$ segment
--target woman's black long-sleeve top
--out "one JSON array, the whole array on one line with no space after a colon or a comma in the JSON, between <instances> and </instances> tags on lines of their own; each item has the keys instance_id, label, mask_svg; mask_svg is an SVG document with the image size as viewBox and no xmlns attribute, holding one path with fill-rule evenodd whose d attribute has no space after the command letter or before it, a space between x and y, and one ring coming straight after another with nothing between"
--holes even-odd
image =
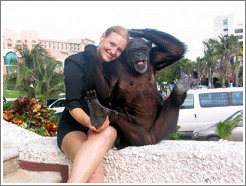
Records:
<instances>
[{"instance_id":1,"label":"woman's black long-sleeve top","mask_svg":"<svg viewBox=\"0 0 246 186\"><path fill-rule=\"evenodd\" d=\"M64 68L65 83L66 91L65 109L64 110L61 119L69 119L66 117L72 117L68 111L73 109L75 108L79 108L83 109L89 116L89 110L86 102L84 98L85 97L88 90L95 90L96 88L95 75L96 77L96 68L95 66L97 62L96 46L92 45L88 45L85 47L85 51L69 56L65 61Z\"/></svg>"}]
</instances>

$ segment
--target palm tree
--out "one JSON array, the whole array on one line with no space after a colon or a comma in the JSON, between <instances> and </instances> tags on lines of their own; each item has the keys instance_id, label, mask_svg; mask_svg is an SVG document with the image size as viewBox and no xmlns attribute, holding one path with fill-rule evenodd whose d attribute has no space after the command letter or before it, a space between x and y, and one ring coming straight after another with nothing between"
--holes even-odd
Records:
<instances>
[{"instance_id":1,"label":"palm tree","mask_svg":"<svg viewBox=\"0 0 246 186\"><path fill-rule=\"evenodd\" d=\"M30 77L29 70L33 70L34 66L33 54L32 54L33 52L31 51L23 44L21 48L16 48L16 49L20 54L22 59L22 63L18 63L18 68L17 73L18 73L16 85L16 89L20 90L21 94L22 92L26 92L29 99L35 97L35 94L33 86L33 79L31 75Z\"/></svg>"},{"instance_id":2,"label":"palm tree","mask_svg":"<svg viewBox=\"0 0 246 186\"><path fill-rule=\"evenodd\" d=\"M235 86L238 87L239 85L239 80L243 79L240 77L239 79L239 71L241 66L242 68L241 64L243 61L243 42L240 42L238 46L238 50L236 52L234 67L233 73L235 74ZM243 70L243 68L240 69Z\"/></svg>"},{"instance_id":3,"label":"palm tree","mask_svg":"<svg viewBox=\"0 0 246 186\"><path fill-rule=\"evenodd\" d=\"M216 70L216 67L218 62L214 52L215 52L216 48L215 49L217 42L218 41L211 39L210 38L208 42L203 42L206 48L206 50L204 50L204 57L202 61L205 62L206 65L204 67L205 72L208 78L208 86L209 88L213 88L214 87L213 82L213 75Z\"/></svg>"},{"instance_id":4,"label":"palm tree","mask_svg":"<svg viewBox=\"0 0 246 186\"><path fill-rule=\"evenodd\" d=\"M236 57L236 52L238 49L239 43L237 37L233 35L227 36L221 36L223 35L219 36L220 41L216 43L216 50L215 55L220 58L219 69L222 81L222 86L225 86L225 82L227 79L229 84L229 77L231 74L231 67L233 66L232 59L235 55Z\"/></svg>"},{"instance_id":5,"label":"palm tree","mask_svg":"<svg viewBox=\"0 0 246 186\"><path fill-rule=\"evenodd\" d=\"M30 51L24 44L22 48L15 49L21 54L22 58L22 63L19 64L18 70L18 74L16 87L21 91L27 92L27 96L30 100L30 98L35 98L36 93L42 93L46 101L48 95L53 94L53 95L59 92L64 92L64 86L62 73L56 70L62 66L62 62L56 61L52 58L48 56L47 52L39 43Z\"/></svg>"},{"instance_id":6,"label":"palm tree","mask_svg":"<svg viewBox=\"0 0 246 186\"><path fill-rule=\"evenodd\" d=\"M35 82L36 82L35 86L35 90L43 95L44 99L44 105L46 105L47 99L50 95L56 96L60 93L64 92L65 87L64 82L64 77L61 70L59 70L62 66L62 62L54 60L54 59L50 57L46 57L42 60L37 60L36 66L37 65L36 69L34 71L30 71L30 73L33 77Z\"/></svg>"},{"instance_id":7,"label":"palm tree","mask_svg":"<svg viewBox=\"0 0 246 186\"><path fill-rule=\"evenodd\" d=\"M206 64L203 58L199 57L197 57L196 60L196 69L199 75L200 81L200 83L205 82L207 77L206 70L207 65Z\"/></svg>"}]
</instances>

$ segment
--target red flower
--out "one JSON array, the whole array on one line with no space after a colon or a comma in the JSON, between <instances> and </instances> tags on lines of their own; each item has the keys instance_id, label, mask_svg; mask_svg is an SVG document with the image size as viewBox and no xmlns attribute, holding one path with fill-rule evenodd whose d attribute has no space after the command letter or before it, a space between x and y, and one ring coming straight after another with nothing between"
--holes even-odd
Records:
<instances>
[{"instance_id":1,"label":"red flower","mask_svg":"<svg viewBox=\"0 0 246 186\"><path fill-rule=\"evenodd\" d=\"M50 124L49 129L49 131L48 129L49 133L55 133L56 132L58 127L56 125L52 124Z\"/></svg>"}]
</instances>

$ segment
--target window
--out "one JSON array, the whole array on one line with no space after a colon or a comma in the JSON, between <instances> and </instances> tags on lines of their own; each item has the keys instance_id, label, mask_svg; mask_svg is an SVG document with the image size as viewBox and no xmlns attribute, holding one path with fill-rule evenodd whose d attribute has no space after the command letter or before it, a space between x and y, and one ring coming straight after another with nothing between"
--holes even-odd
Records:
<instances>
[{"instance_id":1,"label":"window","mask_svg":"<svg viewBox=\"0 0 246 186\"><path fill-rule=\"evenodd\" d=\"M224 92L225 93L212 93L200 94L199 97L201 107L214 107L229 106L228 98L228 94Z\"/></svg>"},{"instance_id":2,"label":"window","mask_svg":"<svg viewBox=\"0 0 246 186\"><path fill-rule=\"evenodd\" d=\"M228 31L228 29L224 29L224 31Z\"/></svg>"},{"instance_id":3,"label":"window","mask_svg":"<svg viewBox=\"0 0 246 186\"><path fill-rule=\"evenodd\" d=\"M18 45L20 42L21 44L21 40L17 40Z\"/></svg>"},{"instance_id":4,"label":"window","mask_svg":"<svg viewBox=\"0 0 246 186\"><path fill-rule=\"evenodd\" d=\"M6 67L6 74L8 75L17 73L17 55L15 53L11 52L10 52L8 53L7 53L4 59L4 63Z\"/></svg>"},{"instance_id":5,"label":"window","mask_svg":"<svg viewBox=\"0 0 246 186\"><path fill-rule=\"evenodd\" d=\"M243 92L232 92L231 95L232 101L232 105L243 105Z\"/></svg>"},{"instance_id":6,"label":"window","mask_svg":"<svg viewBox=\"0 0 246 186\"><path fill-rule=\"evenodd\" d=\"M237 125L237 127L243 127L243 121L239 121Z\"/></svg>"},{"instance_id":7,"label":"window","mask_svg":"<svg viewBox=\"0 0 246 186\"><path fill-rule=\"evenodd\" d=\"M60 100L55 103L50 107L52 108L61 107L65 107L65 98L64 100Z\"/></svg>"},{"instance_id":8,"label":"window","mask_svg":"<svg viewBox=\"0 0 246 186\"><path fill-rule=\"evenodd\" d=\"M17 65L17 55L15 54L16 53L10 52L6 54L5 58L4 63L6 66L9 65Z\"/></svg>"},{"instance_id":9,"label":"window","mask_svg":"<svg viewBox=\"0 0 246 186\"><path fill-rule=\"evenodd\" d=\"M224 19L223 21L223 25L228 25L228 19Z\"/></svg>"},{"instance_id":10,"label":"window","mask_svg":"<svg viewBox=\"0 0 246 186\"><path fill-rule=\"evenodd\" d=\"M243 29L235 29L235 33L243 33Z\"/></svg>"},{"instance_id":11,"label":"window","mask_svg":"<svg viewBox=\"0 0 246 186\"><path fill-rule=\"evenodd\" d=\"M34 40L32 40L32 43L36 43L36 41Z\"/></svg>"},{"instance_id":12,"label":"window","mask_svg":"<svg viewBox=\"0 0 246 186\"><path fill-rule=\"evenodd\" d=\"M243 121L239 121L238 125L236 126L239 127L243 127Z\"/></svg>"},{"instance_id":13,"label":"window","mask_svg":"<svg viewBox=\"0 0 246 186\"><path fill-rule=\"evenodd\" d=\"M239 38L237 39L243 39L243 35L239 35L235 37Z\"/></svg>"},{"instance_id":14,"label":"window","mask_svg":"<svg viewBox=\"0 0 246 186\"><path fill-rule=\"evenodd\" d=\"M192 94L188 94L184 102L181 106L180 108L183 109L187 109L194 108L194 95Z\"/></svg>"}]
</instances>

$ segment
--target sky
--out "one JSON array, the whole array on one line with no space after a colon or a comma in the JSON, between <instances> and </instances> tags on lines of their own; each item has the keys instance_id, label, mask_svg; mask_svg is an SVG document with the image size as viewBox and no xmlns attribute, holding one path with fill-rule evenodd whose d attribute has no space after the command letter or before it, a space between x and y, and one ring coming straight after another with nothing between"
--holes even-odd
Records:
<instances>
[{"instance_id":1,"label":"sky","mask_svg":"<svg viewBox=\"0 0 246 186\"><path fill-rule=\"evenodd\" d=\"M6 28L19 32L23 30L34 30L38 31L39 38L61 40L65 41L69 38L82 38L86 37L95 40L97 45L102 33L109 27L113 25L120 25L128 29L137 28L151 28L166 32L176 37L182 41L187 45L188 49L185 57L194 61L198 57L203 57L203 47L202 40L213 37L213 18L218 16L233 15L235 20L245 24L245 1L1 1L1 29Z\"/></svg>"}]
</instances>

